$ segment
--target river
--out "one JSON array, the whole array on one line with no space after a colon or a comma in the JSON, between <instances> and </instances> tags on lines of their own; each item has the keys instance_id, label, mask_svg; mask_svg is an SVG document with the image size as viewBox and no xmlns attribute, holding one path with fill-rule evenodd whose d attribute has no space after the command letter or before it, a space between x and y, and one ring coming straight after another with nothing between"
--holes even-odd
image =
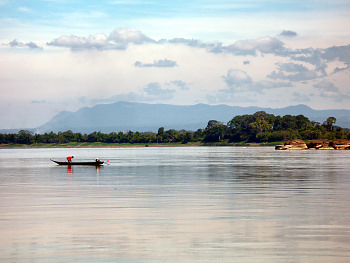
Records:
<instances>
[{"instance_id":1,"label":"river","mask_svg":"<svg viewBox=\"0 0 350 263\"><path fill-rule=\"evenodd\" d=\"M350 151L276 151L270 147L144 147L140 148L119 148L21 149L0 149L0 262L6 262L260 262L350 262ZM99 168L79 166L65 167L54 164L50 159L63 160L69 155L74 155L74 160L93 160L97 157L110 163Z\"/></svg>"}]
</instances>

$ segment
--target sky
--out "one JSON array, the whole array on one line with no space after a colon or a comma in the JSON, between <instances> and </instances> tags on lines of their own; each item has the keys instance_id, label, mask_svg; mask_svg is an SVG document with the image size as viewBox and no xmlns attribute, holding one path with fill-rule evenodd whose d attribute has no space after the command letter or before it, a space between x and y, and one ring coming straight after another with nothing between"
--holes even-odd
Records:
<instances>
[{"instance_id":1,"label":"sky","mask_svg":"<svg viewBox=\"0 0 350 263\"><path fill-rule=\"evenodd\" d=\"M0 0L0 129L31 128L40 126L62 111L76 111L81 108L120 101L189 105L201 103L280 108L292 105L304 104L316 109L350 109L350 0L189 0L185 1L135 0L84 0Z\"/></svg>"}]
</instances>

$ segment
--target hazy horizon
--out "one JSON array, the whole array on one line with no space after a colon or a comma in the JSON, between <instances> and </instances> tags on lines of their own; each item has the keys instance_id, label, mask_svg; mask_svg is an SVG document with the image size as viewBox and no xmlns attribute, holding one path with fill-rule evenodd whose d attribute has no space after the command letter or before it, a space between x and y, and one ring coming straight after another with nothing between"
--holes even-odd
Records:
<instances>
[{"instance_id":1,"label":"hazy horizon","mask_svg":"<svg viewBox=\"0 0 350 263\"><path fill-rule=\"evenodd\" d=\"M155 132L162 126L171 129L179 130L183 129L188 130L195 130L205 128L209 120L217 120L226 123L234 117L238 115L253 114L259 111L263 111L276 116L284 116L289 114L295 116L301 114L313 121L321 123L331 116L335 117L339 126L345 128L350 128L350 110L344 109L329 109L319 110L311 108L305 104L293 105L280 108L249 106L245 107L222 104L213 105L200 103L189 105L180 105L160 103L153 103L118 101L119 102L100 104L89 107L83 107L76 111L62 111L43 124L33 127L22 127L10 129L4 129L0 128L0 131L6 133L16 133L21 130L26 130L40 133L52 131L56 132L70 130L88 133L99 130L107 133L111 131L123 131L130 130L142 132L151 131ZM99 119L94 121L89 116L102 116ZM146 113L152 110L151 115ZM191 109L195 114L191 114ZM138 119L143 121L138 123ZM155 125L154 121L158 122Z\"/></svg>"},{"instance_id":2,"label":"hazy horizon","mask_svg":"<svg viewBox=\"0 0 350 263\"><path fill-rule=\"evenodd\" d=\"M2 0L0 4L0 53L1 57L0 86L0 129L33 128L43 124L62 111L76 111L83 107L91 107L98 104L123 101L180 105L191 105L202 103L211 105L224 104L232 106L278 108L302 104L315 109L350 109L350 36L349 32L350 12L350 2L343 0L333 2L325 1L247 1L211 0L166 2L155 0L146 2L137 0L125 1L75 1L48 0L36 1L12 1Z\"/></svg>"}]
</instances>

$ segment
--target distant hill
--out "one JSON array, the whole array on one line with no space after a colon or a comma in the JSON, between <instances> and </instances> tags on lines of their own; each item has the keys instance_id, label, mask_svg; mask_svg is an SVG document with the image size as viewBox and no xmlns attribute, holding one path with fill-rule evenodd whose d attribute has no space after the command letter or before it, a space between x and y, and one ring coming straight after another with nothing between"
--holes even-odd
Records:
<instances>
[{"instance_id":1,"label":"distant hill","mask_svg":"<svg viewBox=\"0 0 350 263\"><path fill-rule=\"evenodd\" d=\"M153 104L126 102L118 102L110 104L100 104L90 108L86 107L81 109L76 112L70 112L64 111L55 116L47 123L37 128L38 132L62 131L71 130L75 132L90 133L94 131L109 132L115 131L115 132L132 130L141 132L150 131L156 132L160 126L166 129L187 130L195 131L200 128L205 128L209 120L215 120L224 122L225 124L237 115L252 114L258 111L264 111L276 115L297 115L302 114L310 119L321 123L331 116L337 119L336 125L346 128L350 128L350 110L316 110L304 105L291 106L277 109L254 107L243 107L223 105L213 105L199 104L187 106L160 104Z\"/></svg>"}]
</instances>

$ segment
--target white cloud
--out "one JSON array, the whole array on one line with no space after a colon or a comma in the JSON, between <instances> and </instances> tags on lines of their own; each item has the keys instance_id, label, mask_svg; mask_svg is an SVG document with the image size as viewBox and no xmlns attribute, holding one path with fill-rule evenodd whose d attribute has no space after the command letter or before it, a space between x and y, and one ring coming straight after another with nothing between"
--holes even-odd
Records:
<instances>
[{"instance_id":1,"label":"white cloud","mask_svg":"<svg viewBox=\"0 0 350 263\"><path fill-rule=\"evenodd\" d=\"M252 79L245 71L238 69L232 69L228 71L226 76L223 76L223 78L227 86L230 91L241 91L247 89L249 84L252 84Z\"/></svg>"},{"instance_id":2,"label":"white cloud","mask_svg":"<svg viewBox=\"0 0 350 263\"><path fill-rule=\"evenodd\" d=\"M41 103L45 104L47 102L44 100L38 100L40 101L36 100L34 100L29 103L37 104L41 104Z\"/></svg>"},{"instance_id":3,"label":"white cloud","mask_svg":"<svg viewBox=\"0 0 350 263\"><path fill-rule=\"evenodd\" d=\"M296 37L297 35L297 33L293 31L289 30L284 30L278 35L286 37Z\"/></svg>"},{"instance_id":4,"label":"white cloud","mask_svg":"<svg viewBox=\"0 0 350 263\"><path fill-rule=\"evenodd\" d=\"M272 81L267 80L264 80L254 83L253 89L257 91L258 91L262 92L263 90L270 89L285 88L289 88L293 87L292 83L288 82Z\"/></svg>"},{"instance_id":5,"label":"white cloud","mask_svg":"<svg viewBox=\"0 0 350 263\"><path fill-rule=\"evenodd\" d=\"M37 49L41 49L43 48L37 45L37 44L33 42L29 42L25 43L17 40L18 39L15 39L6 44L2 44L2 46L14 48L20 48Z\"/></svg>"},{"instance_id":6,"label":"white cloud","mask_svg":"<svg viewBox=\"0 0 350 263\"><path fill-rule=\"evenodd\" d=\"M320 90L320 91L333 92L338 92L339 90L339 89L335 87L333 83L327 80L324 80L314 85L314 87Z\"/></svg>"},{"instance_id":7,"label":"white cloud","mask_svg":"<svg viewBox=\"0 0 350 263\"><path fill-rule=\"evenodd\" d=\"M152 63L143 63L139 61L137 61L134 63L135 67L160 67L158 68L167 67L173 67L177 66L177 65L176 61L168 60L169 59L164 59L162 60L157 60Z\"/></svg>"},{"instance_id":8,"label":"white cloud","mask_svg":"<svg viewBox=\"0 0 350 263\"><path fill-rule=\"evenodd\" d=\"M63 36L59 37L48 43L49 46L53 46L66 47L74 49L78 49L105 48L108 46L108 39L106 35L102 34L98 34L94 35L90 35L88 38L75 36L74 35L68 36Z\"/></svg>"},{"instance_id":9,"label":"white cloud","mask_svg":"<svg viewBox=\"0 0 350 263\"><path fill-rule=\"evenodd\" d=\"M349 68L350 66L350 43L349 45L341 46L333 46L326 49L322 53L322 58L329 62L329 61L333 61L339 59L339 61L343 62L348 65Z\"/></svg>"},{"instance_id":10,"label":"white cloud","mask_svg":"<svg viewBox=\"0 0 350 263\"><path fill-rule=\"evenodd\" d=\"M111 49L124 49L130 44L143 44L155 41L142 34L140 30L127 28L113 30L108 37L104 34L101 33L93 35L89 35L88 37L82 37L74 35L66 36L61 36L46 44L50 46L54 46L70 48L73 50L92 49L98 49L102 50Z\"/></svg>"},{"instance_id":11,"label":"white cloud","mask_svg":"<svg viewBox=\"0 0 350 263\"><path fill-rule=\"evenodd\" d=\"M278 71L273 71L268 77L272 79L277 79L293 81L303 81L316 79L321 77L324 76L324 72L323 72L322 68L316 69L311 70L301 64L289 63L282 63L277 65L279 65Z\"/></svg>"},{"instance_id":12,"label":"white cloud","mask_svg":"<svg viewBox=\"0 0 350 263\"><path fill-rule=\"evenodd\" d=\"M230 69L227 73L223 78L226 84L226 88L219 91L221 92L234 94L243 93L257 93L255 92L262 93L268 89L287 88L291 88L292 84L289 82L272 81L268 80L262 80L255 83L250 76L246 72L239 69Z\"/></svg>"},{"instance_id":13,"label":"white cloud","mask_svg":"<svg viewBox=\"0 0 350 263\"><path fill-rule=\"evenodd\" d=\"M176 81L172 81L168 84L171 85L175 85L175 86L180 88L182 90L189 90L188 84L184 82L181 80L174 80Z\"/></svg>"},{"instance_id":14,"label":"white cloud","mask_svg":"<svg viewBox=\"0 0 350 263\"><path fill-rule=\"evenodd\" d=\"M235 52L239 54L256 54L257 50L263 53L279 53L284 50L284 43L276 38L268 37L263 37L263 38L244 40L240 40L229 46L228 49L233 52Z\"/></svg>"},{"instance_id":15,"label":"white cloud","mask_svg":"<svg viewBox=\"0 0 350 263\"><path fill-rule=\"evenodd\" d=\"M342 93L331 81L327 80L323 80L313 86L320 91L319 95L329 100L332 100L337 102L341 102L346 101L350 99L350 95L348 94Z\"/></svg>"},{"instance_id":16,"label":"white cloud","mask_svg":"<svg viewBox=\"0 0 350 263\"><path fill-rule=\"evenodd\" d=\"M116 29L111 32L109 36L109 40L113 41L120 44L126 44L130 43L137 44L142 44L148 42L153 42L155 41L149 38L140 31L140 30L132 28L119 28L121 29Z\"/></svg>"},{"instance_id":17,"label":"white cloud","mask_svg":"<svg viewBox=\"0 0 350 263\"><path fill-rule=\"evenodd\" d=\"M106 49L126 49L129 44L134 44L139 45L152 43L153 44L164 45L168 44L181 45L185 45L196 48L202 48L213 53L233 53L239 55L255 55L259 52L267 54L269 53L280 54L285 50L283 42L274 37L265 37L256 39L242 40L237 41L233 44L226 46L219 42L210 43L208 42L203 42L197 39L176 38L170 39L162 39L157 41L147 36L137 29L129 28L119 28L112 31L108 37L103 34L90 35L89 37L81 37L74 35L59 37L48 43L49 46L56 46L65 47L73 49L89 49L94 48L103 50Z\"/></svg>"},{"instance_id":18,"label":"white cloud","mask_svg":"<svg viewBox=\"0 0 350 263\"><path fill-rule=\"evenodd\" d=\"M175 91L174 89L163 89L159 83L149 83L143 90L146 95L148 98L148 99L167 100L173 98Z\"/></svg>"},{"instance_id":19,"label":"white cloud","mask_svg":"<svg viewBox=\"0 0 350 263\"><path fill-rule=\"evenodd\" d=\"M169 100L173 98L176 92L176 90L175 89L163 88L161 83L155 82L151 82L153 83L148 83L145 87L138 91L115 95L109 98L100 100L97 99L91 100L95 103L110 103L118 101L123 101L142 102L165 101Z\"/></svg>"}]
</instances>

